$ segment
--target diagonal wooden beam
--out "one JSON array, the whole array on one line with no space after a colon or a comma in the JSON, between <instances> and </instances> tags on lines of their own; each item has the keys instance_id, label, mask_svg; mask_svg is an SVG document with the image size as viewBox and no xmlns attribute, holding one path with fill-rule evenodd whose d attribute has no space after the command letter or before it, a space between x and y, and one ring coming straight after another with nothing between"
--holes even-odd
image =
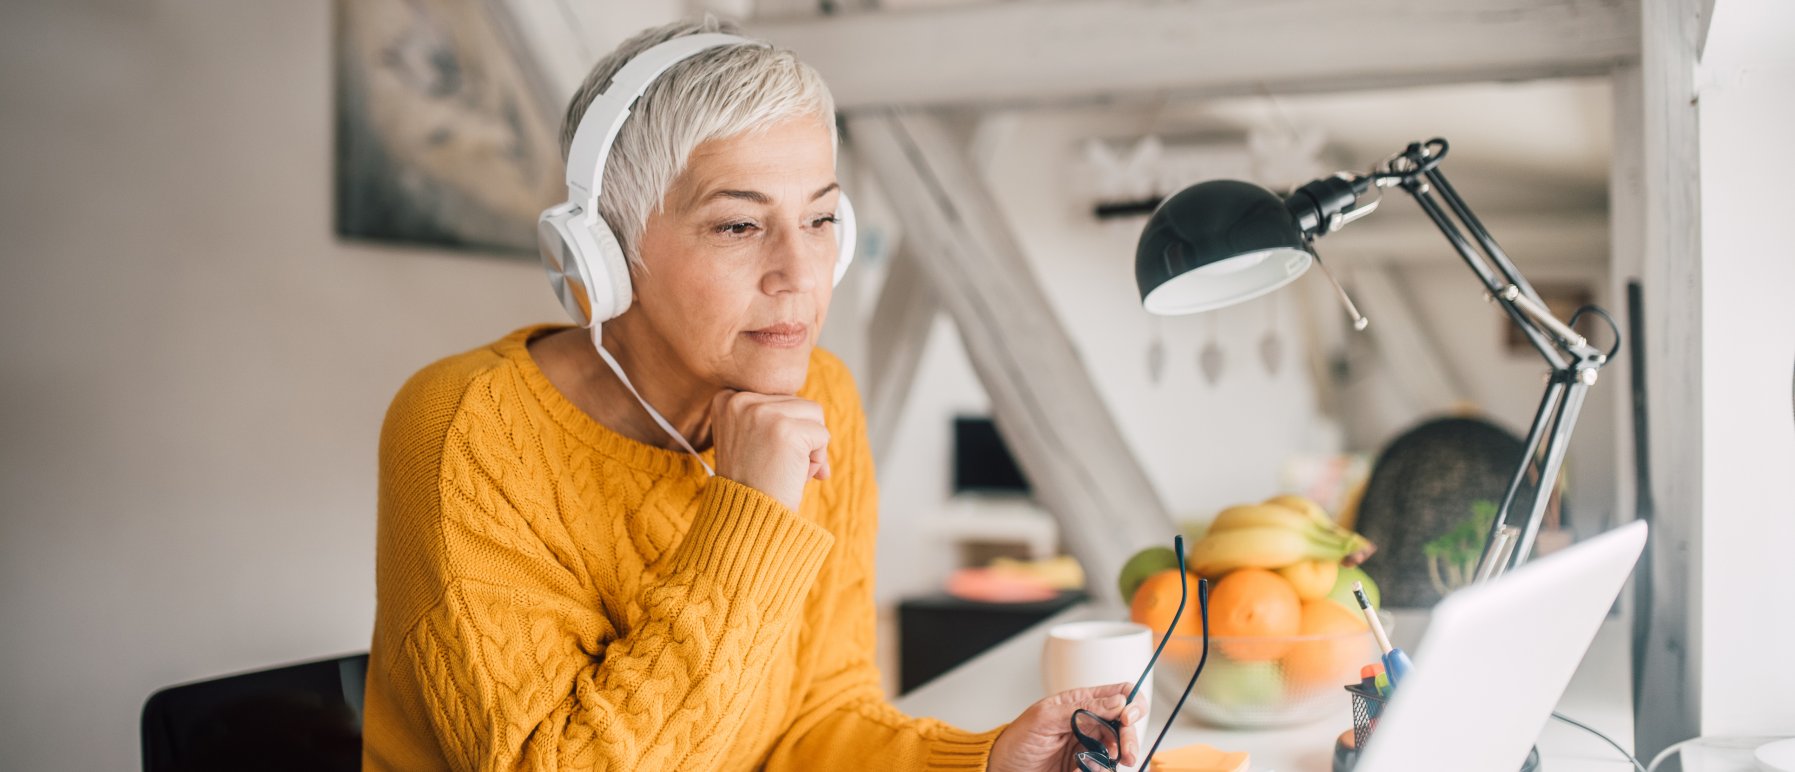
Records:
<instances>
[{"instance_id":1,"label":"diagonal wooden beam","mask_svg":"<svg viewBox=\"0 0 1795 772\"><path fill-rule=\"evenodd\" d=\"M933 323L939 312L939 304L917 259L909 254L904 241L894 253L867 330L867 345L870 376L866 404L869 437L875 459L885 459L897 433L920 360L926 348Z\"/></svg>"},{"instance_id":2,"label":"diagonal wooden beam","mask_svg":"<svg viewBox=\"0 0 1795 772\"><path fill-rule=\"evenodd\" d=\"M990 3L898 12L852 13L754 22L754 33L798 52L827 78L839 107L850 110L878 105L991 105L1109 99L1131 95L1213 96L1273 92L1304 92L1599 74L1638 56L1638 3L1632 0L1454 0L1440 3L1409 0L1280 0L1271 3L1228 0L1065 0L1058 2Z\"/></svg>"},{"instance_id":3,"label":"diagonal wooden beam","mask_svg":"<svg viewBox=\"0 0 1795 772\"><path fill-rule=\"evenodd\" d=\"M995 421L1029 480L1039 503L1055 516L1068 549L1080 560L1089 575L1088 590L1100 600L1119 601L1113 580L1128 557L1142 546L1168 543L1175 530L1164 505L1103 402L1090 373L1055 313L993 198L946 124L936 116L890 110L874 110L850 115L847 134L854 151L887 192L906 234L906 249L932 285L942 307L957 323L973 366L991 399Z\"/></svg>"}]
</instances>

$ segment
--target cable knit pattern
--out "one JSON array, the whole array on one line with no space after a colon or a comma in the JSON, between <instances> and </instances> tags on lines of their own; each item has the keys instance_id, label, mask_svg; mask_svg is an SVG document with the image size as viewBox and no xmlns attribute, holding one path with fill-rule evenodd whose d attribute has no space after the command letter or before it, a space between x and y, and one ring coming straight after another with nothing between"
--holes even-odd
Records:
<instances>
[{"instance_id":1,"label":"cable knit pattern","mask_svg":"<svg viewBox=\"0 0 1795 772\"><path fill-rule=\"evenodd\" d=\"M997 730L976 734L899 713L884 701L872 658L875 642L872 585L877 494L858 396L844 365L818 348L801 395L825 406L832 479L810 482L798 513L753 488L706 474L689 456L632 441L594 422L555 390L527 353L527 341L555 328L533 327L423 369L402 388L389 411L381 440L377 569L378 603L366 694L364 768L372 770L983 769Z\"/></svg>"}]
</instances>

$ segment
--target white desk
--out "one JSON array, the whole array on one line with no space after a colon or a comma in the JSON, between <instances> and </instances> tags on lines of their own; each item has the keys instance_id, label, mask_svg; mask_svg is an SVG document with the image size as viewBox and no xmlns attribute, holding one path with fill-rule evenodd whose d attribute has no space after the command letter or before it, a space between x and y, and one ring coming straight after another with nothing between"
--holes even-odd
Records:
<instances>
[{"instance_id":1,"label":"white desk","mask_svg":"<svg viewBox=\"0 0 1795 772\"><path fill-rule=\"evenodd\" d=\"M1123 619L1125 612L1086 604L1070 608L896 700L897 707L914 716L932 716L968 729L987 729L1012 719L1043 694L1038 663L1049 625L1087 619ZM1202 726L1180 716L1161 749L1203 742L1227 751L1249 751L1254 772L1329 772L1334 739L1351 727L1349 698L1342 690L1338 717L1301 727L1260 731L1223 730ZM1558 711L1600 730L1624 746L1631 748L1632 723L1626 626L1617 618L1606 621L1559 704ZM1627 772L1633 768L1608 745L1580 730L1552 720L1542 734L1539 745L1544 772ZM1426 625L1424 612L1398 612L1392 633L1395 643L1419 658L1425 655L1415 648ZM1156 734L1176 695L1156 695L1149 737Z\"/></svg>"}]
</instances>

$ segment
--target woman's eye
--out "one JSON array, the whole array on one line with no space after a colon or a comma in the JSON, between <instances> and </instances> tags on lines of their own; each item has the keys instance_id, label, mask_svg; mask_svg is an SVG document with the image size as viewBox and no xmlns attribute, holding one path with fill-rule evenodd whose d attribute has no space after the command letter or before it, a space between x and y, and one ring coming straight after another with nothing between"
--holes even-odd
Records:
<instances>
[{"instance_id":1,"label":"woman's eye","mask_svg":"<svg viewBox=\"0 0 1795 772\"><path fill-rule=\"evenodd\" d=\"M751 222L733 222L716 227L716 232L726 235L735 236L742 236L747 235L753 231L757 226Z\"/></svg>"},{"instance_id":2,"label":"woman's eye","mask_svg":"<svg viewBox=\"0 0 1795 772\"><path fill-rule=\"evenodd\" d=\"M817 218L812 221L812 227L820 228L826 224L831 224L839 222L838 216L832 215L828 215Z\"/></svg>"}]
</instances>

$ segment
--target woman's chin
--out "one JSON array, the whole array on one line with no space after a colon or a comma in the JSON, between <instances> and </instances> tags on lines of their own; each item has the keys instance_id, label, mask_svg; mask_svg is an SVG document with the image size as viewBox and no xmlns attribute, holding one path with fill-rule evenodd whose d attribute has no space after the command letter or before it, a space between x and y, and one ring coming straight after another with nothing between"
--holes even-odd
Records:
<instances>
[{"instance_id":1,"label":"woman's chin","mask_svg":"<svg viewBox=\"0 0 1795 772\"><path fill-rule=\"evenodd\" d=\"M765 353L755 357L730 379L733 388L756 393L778 395L795 395L803 386L808 375L809 347L802 350L789 350Z\"/></svg>"}]
</instances>

